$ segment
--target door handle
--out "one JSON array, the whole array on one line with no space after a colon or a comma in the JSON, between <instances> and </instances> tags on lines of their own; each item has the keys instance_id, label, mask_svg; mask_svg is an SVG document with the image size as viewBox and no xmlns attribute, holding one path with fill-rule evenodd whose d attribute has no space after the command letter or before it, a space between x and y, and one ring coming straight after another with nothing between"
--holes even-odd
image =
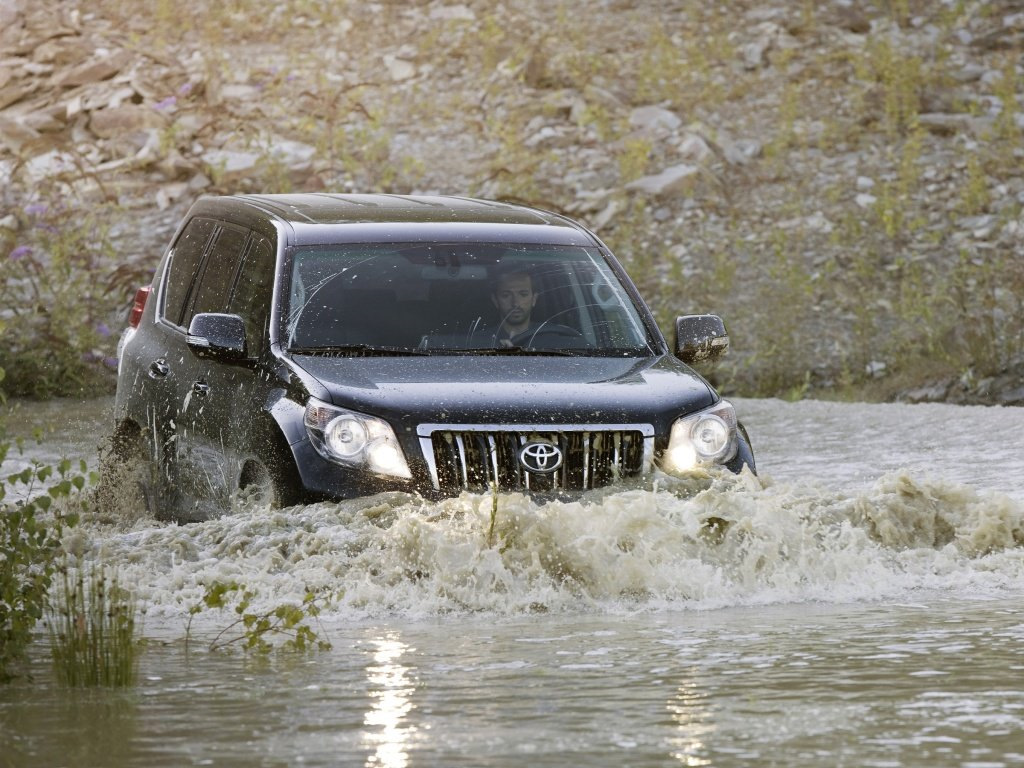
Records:
<instances>
[{"instance_id":1,"label":"door handle","mask_svg":"<svg viewBox=\"0 0 1024 768\"><path fill-rule=\"evenodd\" d=\"M151 363L149 367L149 376L152 378L165 378L170 372L170 368L165 359L163 358L159 358Z\"/></svg>"},{"instance_id":2,"label":"door handle","mask_svg":"<svg viewBox=\"0 0 1024 768\"><path fill-rule=\"evenodd\" d=\"M205 381L195 381L192 388L194 393L198 396L206 398L210 393L210 387Z\"/></svg>"}]
</instances>

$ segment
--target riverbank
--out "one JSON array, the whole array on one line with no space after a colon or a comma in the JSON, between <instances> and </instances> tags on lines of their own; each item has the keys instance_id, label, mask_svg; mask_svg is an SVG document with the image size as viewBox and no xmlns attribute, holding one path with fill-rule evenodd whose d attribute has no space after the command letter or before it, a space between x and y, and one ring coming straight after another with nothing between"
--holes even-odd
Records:
<instances>
[{"instance_id":1,"label":"riverbank","mask_svg":"<svg viewBox=\"0 0 1024 768\"><path fill-rule=\"evenodd\" d=\"M197 2L192 15L176 15L164 4L2 1L0 77L0 268L4 278L0 317L10 341L0 353L7 391L40 396L106 390L114 344L132 294L148 277L184 211L197 195L240 192L335 191L459 194L524 201L578 218L595 230L625 263L667 331L675 314L715 311L728 321L733 352L711 375L726 393L1019 404L1024 356L1024 117L1021 110L1024 13L1012 0L859 4L840 2L588 3L585 15L574 2L428 2L357 5L253 2L243 8Z\"/></svg>"}]
</instances>

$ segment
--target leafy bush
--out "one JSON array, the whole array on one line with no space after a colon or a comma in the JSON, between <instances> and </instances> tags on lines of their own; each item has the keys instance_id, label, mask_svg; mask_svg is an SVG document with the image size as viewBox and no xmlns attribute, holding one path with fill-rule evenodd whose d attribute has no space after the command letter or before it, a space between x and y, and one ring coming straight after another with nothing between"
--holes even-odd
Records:
<instances>
[{"instance_id":1,"label":"leafy bush","mask_svg":"<svg viewBox=\"0 0 1024 768\"><path fill-rule=\"evenodd\" d=\"M267 611L252 610L252 603L258 594L243 583L214 581L206 590L201 601L190 609L186 637L186 647L190 641L192 618L206 609L226 609L234 602L233 609L238 618L217 633L209 645L209 650L220 650L239 645L247 652L266 654L275 649L296 652L305 652L311 650L329 650L332 645L310 626L309 621L318 619L320 598L314 591L307 591L300 606L285 602ZM278 647L271 640L277 637L286 638Z\"/></svg>"},{"instance_id":2,"label":"leafy bush","mask_svg":"<svg viewBox=\"0 0 1024 768\"><path fill-rule=\"evenodd\" d=\"M86 486L85 462L74 472L70 461L63 461L57 468L37 463L0 480L0 683L14 678L13 666L24 654L36 623L43 615L51 582L61 553L61 539L65 529L77 523L78 513L49 511L56 500L73 498ZM8 454L12 443L0 439L0 465ZM16 493L23 498L13 503L4 500L10 491ZM59 479L51 484L55 471Z\"/></svg>"},{"instance_id":3,"label":"leafy bush","mask_svg":"<svg viewBox=\"0 0 1024 768\"><path fill-rule=\"evenodd\" d=\"M5 343L0 350L0 367L7 369L7 392L16 396L46 397L97 392L110 388L116 362L113 356L116 341L110 327L115 324L116 302L111 297L127 293L109 267L113 252L106 224L107 212L102 208L75 209L64 203L43 202L26 205L20 212L20 230L15 234L6 229L0 241L0 306L4 309L0 319L6 322Z\"/></svg>"}]
</instances>

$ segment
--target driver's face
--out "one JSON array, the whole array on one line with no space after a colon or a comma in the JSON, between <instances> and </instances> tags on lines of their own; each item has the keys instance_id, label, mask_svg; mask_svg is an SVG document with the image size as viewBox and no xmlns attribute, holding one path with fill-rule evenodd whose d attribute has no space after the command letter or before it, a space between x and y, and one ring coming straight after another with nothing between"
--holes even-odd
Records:
<instances>
[{"instance_id":1,"label":"driver's face","mask_svg":"<svg viewBox=\"0 0 1024 768\"><path fill-rule=\"evenodd\" d=\"M528 323L532 309L536 303L537 297L533 290L531 277L524 274L513 274L502 278L493 294L492 299L500 314L503 323L510 326L519 326Z\"/></svg>"}]
</instances>

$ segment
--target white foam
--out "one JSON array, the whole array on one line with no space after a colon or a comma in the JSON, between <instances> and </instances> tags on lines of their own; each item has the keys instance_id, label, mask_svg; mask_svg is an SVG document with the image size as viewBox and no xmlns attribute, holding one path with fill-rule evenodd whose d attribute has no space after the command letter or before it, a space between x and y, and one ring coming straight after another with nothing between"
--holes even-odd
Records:
<instances>
[{"instance_id":1,"label":"white foam","mask_svg":"<svg viewBox=\"0 0 1024 768\"><path fill-rule=\"evenodd\" d=\"M242 513L184 527L139 520L128 532L109 525L87 523L73 534L81 555L116 565L151 615L184 616L213 581L238 581L256 590L259 605L301 600L308 589L328 596L327 619L348 620L397 615L412 618L479 612L507 615L552 611L700 610L742 605L911 599L922 590L997 596L1018 590L1024 570L1024 505L1014 499L955 484L922 480L905 473L887 474L866 491L851 495L794 483L775 483L746 474L717 475L684 481L660 475L655 487L602 494L589 501L538 503L520 494L500 494L490 543L492 496L469 495L432 504L409 494L386 494L361 500Z\"/></svg>"}]
</instances>

